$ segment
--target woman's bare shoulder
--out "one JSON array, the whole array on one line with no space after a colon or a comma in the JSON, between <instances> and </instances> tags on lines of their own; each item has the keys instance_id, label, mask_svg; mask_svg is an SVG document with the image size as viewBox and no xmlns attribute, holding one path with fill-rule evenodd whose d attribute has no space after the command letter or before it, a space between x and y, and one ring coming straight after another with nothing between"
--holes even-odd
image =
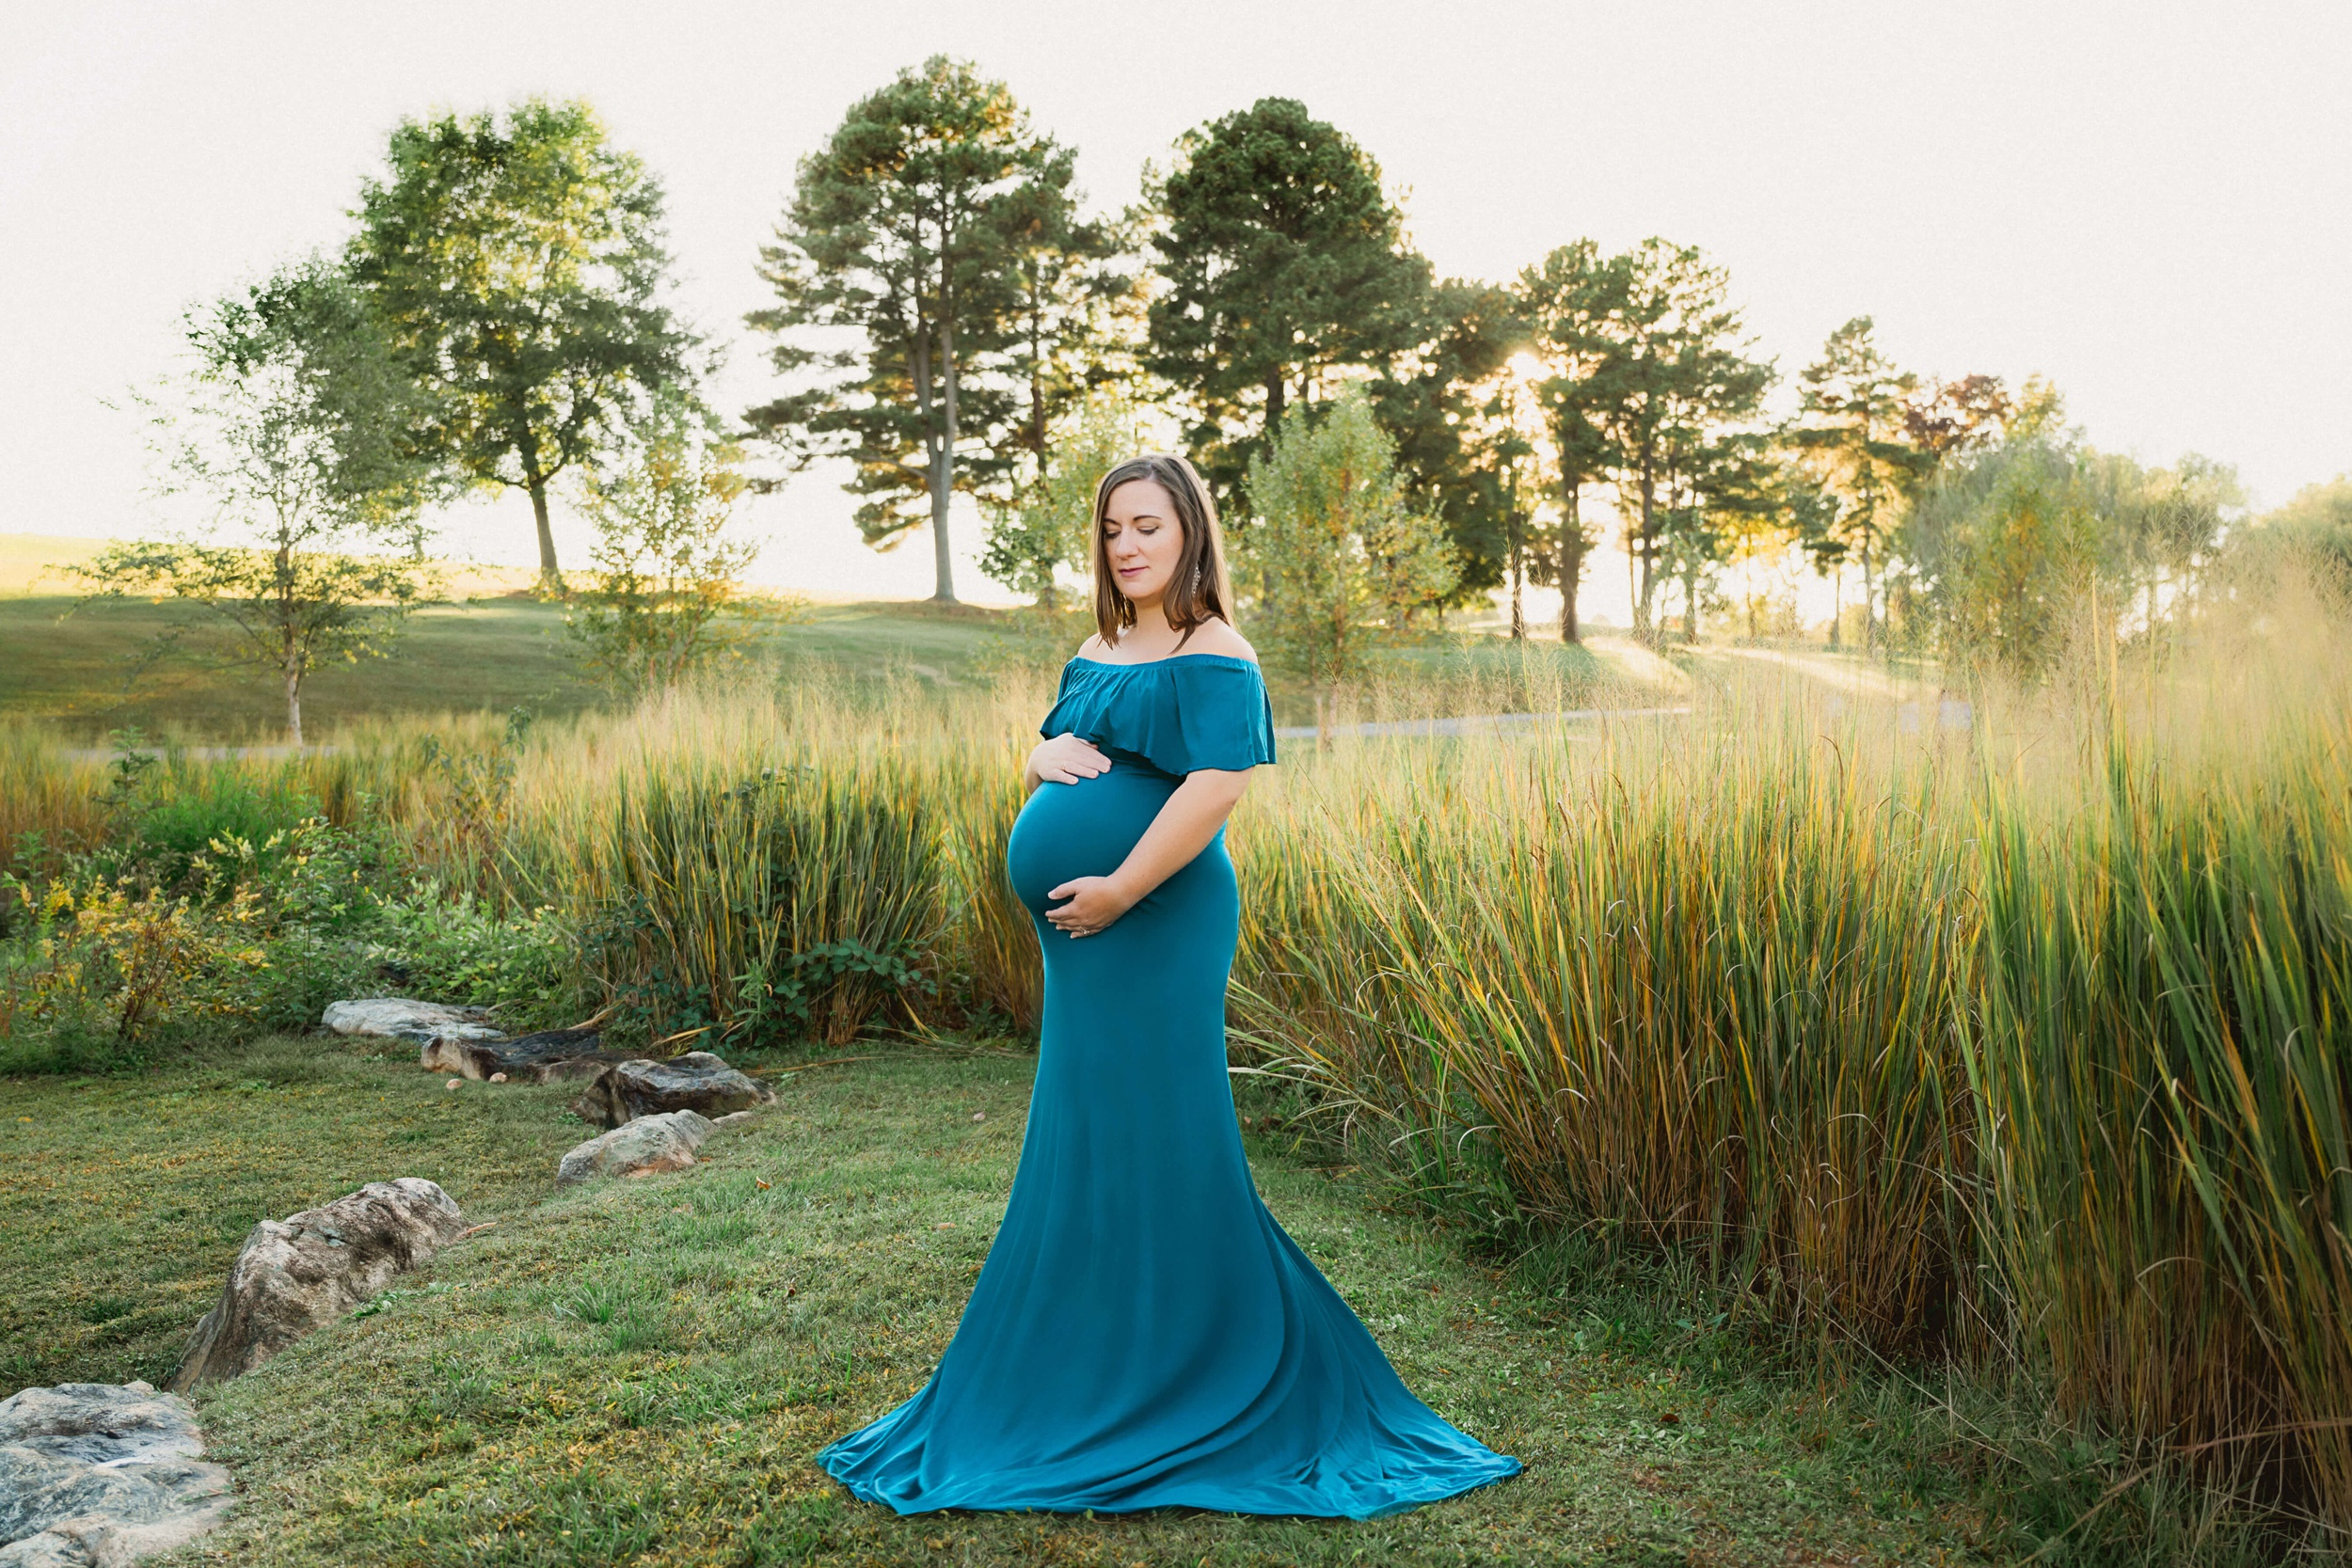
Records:
<instances>
[{"instance_id":1,"label":"woman's bare shoulder","mask_svg":"<svg viewBox=\"0 0 2352 1568\"><path fill-rule=\"evenodd\" d=\"M1100 657L1107 655L1111 651L1097 633L1089 635L1082 641L1075 656L1082 658L1092 657Z\"/></svg>"},{"instance_id":2,"label":"woman's bare shoulder","mask_svg":"<svg viewBox=\"0 0 2352 1568\"><path fill-rule=\"evenodd\" d=\"M1255 650L1245 638L1227 622L1214 617L1196 626L1184 651L1221 655L1257 661Z\"/></svg>"}]
</instances>

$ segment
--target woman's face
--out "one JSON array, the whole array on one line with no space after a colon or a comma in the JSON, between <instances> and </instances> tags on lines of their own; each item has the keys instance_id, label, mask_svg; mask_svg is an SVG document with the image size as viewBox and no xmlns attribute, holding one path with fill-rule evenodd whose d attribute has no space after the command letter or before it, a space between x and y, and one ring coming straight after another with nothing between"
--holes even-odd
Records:
<instances>
[{"instance_id":1,"label":"woman's face","mask_svg":"<svg viewBox=\"0 0 2352 1568\"><path fill-rule=\"evenodd\" d=\"M1171 496L1160 483L1148 479L1136 479L1119 485L1107 499L1103 525L1105 555L1115 583L1125 596L1141 607L1158 603L1173 578L1183 546L1182 529Z\"/></svg>"}]
</instances>

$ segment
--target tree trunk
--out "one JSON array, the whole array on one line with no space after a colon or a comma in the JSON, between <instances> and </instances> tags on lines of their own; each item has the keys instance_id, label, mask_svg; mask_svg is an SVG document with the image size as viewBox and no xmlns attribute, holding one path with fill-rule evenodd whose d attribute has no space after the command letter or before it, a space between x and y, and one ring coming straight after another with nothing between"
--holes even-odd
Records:
<instances>
[{"instance_id":1,"label":"tree trunk","mask_svg":"<svg viewBox=\"0 0 2352 1568\"><path fill-rule=\"evenodd\" d=\"M937 479L933 486L932 504L936 585L933 601L945 603L957 602L952 581L952 555L949 530L949 511L953 491L953 470L958 432L958 376L952 310L943 279L943 307L940 325L943 370L945 434L940 448Z\"/></svg>"},{"instance_id":2,"label":"tree trunk","mask_svg":"<svg viewBox=\"0 0 2352 1568\"><path fill-rule=\"evenodd\" d=\"M1876 622L1876 597L1874 565L1870 553L1866 549L1863 562L1866 587L1865 603L1865 653L1875 651L1878 643Z\"/></svg>"},{"instance_id":3,"label":"tree trunk","mask_svg":"<svg viewBox=\"0 0 2352 1568\"><path fill-rule=\"evenodd\" d=\"M1510 622L1510 638L1516 643L1523 643L1525 640L1525 626L1522 603L1523 563L1523 532L1519 516L1514 511L1509 520Z\"/></svg>"},{"instance_id":4,"label":"tree trunk","mask_svg":"<svg viewBox=\"0 0 2352 1568\"><path fill-rule=\"evenodd\" d=\"M1841 647L1842 594L1842 562L1833 572L1833 604L1828 642L1829 648L1836 649Z\"/></svg>"},{"instance_id":5,"label":"tree trunk","mask_svg":"<svg viewBox=\"0 0 2352 1568\"><path fill-rule=\"evenodd\" d=\"M1267 373L1265 385L1266 396L1266 433L1269 438L1275 434L1283 416L1286 404L1286 388L1279 368Z\"/></svg>"},{"instance_id":6,"label":"tree trunk","mask_svg":"<svg viewBox=\"0 0 2352 1568\"><path fill-rule=\"evenodd\" d=\"M1629 535L1627 553L1629 602L1638 616L1639 594L1637 565L1635 557L1636 542ZM1638 639L1641 628L1637 619L1635 630Z\"/></svg>"},{"instance_id":7,"label":"tree trunk","mask_svg":"<svg viewBox=\"0 0 2352 1568\"><path fill-rule=\"evenodd\" d=\"M925 444L927 489L931 508L936 566L940 582L946 582L946 490L943 476L943 449L932 409L931 323L918 315L913 353L914 387L919 420Z\"/></svg>"},{"instance_id":8,"label":"tree trunk","mask_svg":"<svg viewBox=\"0 0 2352 1568\"><path fill-rule=\"evenodd\" d=\"M1560 627L1564 646L1577 644L1580 640L1577 609L1577 601L1584 561L1584 545L1581 525L1579 486L1564 483L1565 511L1560 540L1560 566L1558 577L1563 597Z\"/></svg>"},{"instance_id":9,"label":"tree trunk","mask_svg":"<svg viewBox=\"0 0 2352 1568\"><path fill-rule=\"evenodd\" d=\"M552 534L547 494L547 477L538 472L535 464L527 470L526 483L533 510L540 559L540 587L547 592L560 594L564 591Z\"/></svg>"},{"instance_id":10,"label":"tree trunk","mask_svg":"<svg viewBox=\"0 0 2352 1568\"><path fill-rule=\"evenodd\" d=\"M1041 299L1043 285L1037 276L1037 264L1032 260L1030 283L1031 309L1028 313L1029 351L1030 441L1036 465L1036 475L1041 483L1045 473L1048 436L1043 388L1042 347L1044 333L1041 306L1038 302Z\"/></svg>"},{"instance_id":11,"label":"tree trunk","mask_svg":"<svg viewBox=\"0 0 2352 1568\"><path fill-rule=\"evenodd\" d=\"M1633 610L1636 634L1645 641L1653 641L1655 579L1652 557L1654 548L1656 473L1654 454L1645 439L1642 454L1640 491L1640 533L1636 594Z\"/></svg>"},{"instance_id":12,"label":"tree trunk","mask_svg":"<svg viewBox=\"0 0 2352 1568\"><path fill-rule=\"evenodd\" d=\"M284 657L282 674L287 705L289 730L292 741L297 748L304 745L300 700L302 671L301 661L297 653L290 647Z\"/></svg>"}]
</instances>

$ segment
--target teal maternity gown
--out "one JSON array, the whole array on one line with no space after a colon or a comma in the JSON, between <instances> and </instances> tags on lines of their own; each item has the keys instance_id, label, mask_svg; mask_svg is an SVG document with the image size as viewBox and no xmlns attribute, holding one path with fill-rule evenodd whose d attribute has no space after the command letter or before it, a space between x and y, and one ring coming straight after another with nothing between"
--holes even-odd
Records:
<instances>
[{"instance_id":1,"label":"teal maternity gown","mask_svg":"<svg viewBox=\"0 0 2352 1568\"><path fill-rule=\"evenodd\" d=\"M1176 1504L1232 1513L1369 1518L1399 1512L1515 1474L1521 1466L1450 1426L1406 1388L1359 1319L1263 1205L1245 1162L1226 1068L1225 995L1238 934L1237 884L1221 829L1205 849L1104 930L1075 939L1046 921L1047 891L1073 878L1114 872L1190 769L1239 769L1275 761L1269 703L1254 662L1197 653L1130 666L1073 659L1041 734L1082 736L1111 759L1106 772L1073 784L1041 783L1018 816L1007 850L1010 883L1036 919L1045 978L1041 1050L1025 1134L1007 1212L956 1334L920 1393L817 1456L854 1495L907 1513L946 1509L1125 1512Z\"/></svg>"}]
</instances>

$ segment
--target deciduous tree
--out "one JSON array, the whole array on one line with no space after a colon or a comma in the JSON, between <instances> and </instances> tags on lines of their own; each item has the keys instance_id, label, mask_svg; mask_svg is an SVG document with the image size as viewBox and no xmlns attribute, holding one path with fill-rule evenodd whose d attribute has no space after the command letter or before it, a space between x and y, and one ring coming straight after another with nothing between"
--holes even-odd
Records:
<instances>
[{"instance_id":1,"label":"deciduous tree","mask_svg":"<svg viewBox=\"0 0 2352 1568\"><path fill-rule=\"evenodd\" d=\"M432 593L434 576L422 562L419 509L437 494L436 469L407 440L419 420L417 396L367 298L335 264L314 258L191 313L184 325L192 367L160 397L150 397L165 490L198 493L213 507L208 521L188 537L114 544L79 570L96 599L148 595L197 612L148 644L148 659L198 649L222 663L268 668L283 688L290 738L303 744L302 687L320 663L382 656L405 611Z\"/></svg>"},{"instance_id":2,"label":"deciduous tree","mask_svg":"<svg viewBox=\"0 0 2352 1568\"><path fill-rule=\"evenodd\" d=\"M1316 418L1287 420L1267 452L1252 463L1247 483L1255 521L1239 538L1236 552L1258 594L1250 627L1263 659L1311 687L1321 734L1333 690L1361 671L1371 646L1383 631L1399 629L1413 608L1444 595L1459 567L1436 520L1410 510L1394 468L1393 443L1380 428L1364 391L1350 388Z\"/></svg>"},{"instance_id":3,"label":"deciduous tree","mask_svg":"<svg viewBox=\"0 0 2352 1568\"><path fill-rule=\"evenodd\" d=\"M2181 586L2216 549L2229 516L2245 503L2245 495L2233 467L2190 452L2169 468L2140 469L2122 477L2118 521L2122 564L2142 608L2142 626L2152 632L2162 626L2167 589Z\"/></svg>"},{"instance_id":4,"label":"deciduous tree","mask_svg":"<svg viewBox=\"0 0 2352 1568\"><path fill-rule=\"evenodd\" d=\"M502 117L486 112L404 121L389 137L388 175L365 183L349 265L372 295L414 376L434 394L421 442L478 483L524 489L534 511L543 585L561 587L548 502L550 483L616 440L660 388L690 378L693 340L662 298L668 266L661 186L640 159L612 146L600 120L584 103L527 99Z\"/></svg>"},{"instance_id":5,"label":"deciduous tree","mask_svg":"<svg viewBox=\"0 0 2352 1568\"><path fill-rule=\"evenodd\" d=\"M2233 549L2242 544L2259 551L2300 557L2304 563L2336 578L2338 587L2352 587L2352 475L2337 475L2332 481L2306 485L2281 506L2261 516L2250 529L2232 531Z\"/></svg>"},{"instance_id":6,"label":"deciduous tree","mask_svg":"<svg viewBox=\"0 0 2352 1568\"><path fill-rule=\"evenodd\" d=\"M592 580L574 594L564 626L596 680L628 696L665 689L739 653L756 625L794 613L791 604L746 599L739 579L757 556L757 546L734 531L735 515L749 484L741 470L743 449L713 429L707 413L675 393L664 396L640 433L636 459L611 475L592 475L581 484L585 509L596 527Z\"/></svg>"},{"instance_id":7,"label":"deciduous tree","mask_svg":"<svg viewBox=\"0 0 2352 1568\"><path fill-rule=\"evenodd\" d=\"M1061 432L1050 443L1046 470L989 515L981 568L991 579L1030 596L1045 611L1058 610L1063 571L1086 572L1089 568L1093 505L1100 479L1119 462L1145 449L1147 442L1138 408L1113 390L1099 391L1063 420Z\"/></svg>"},{"instance_id":8,"label":"deciduous tree","mask_svg":"<svg viewBox=\"0 0 2352 1568\"><path fill-rule=\"evenodd\" d=\"M2126 456L2092 450L2060 423L2057 399L2044 388L2044 412L2029 429L2013 426L2005 440L1941 467L1906 518L1901 547L1942 653L1958 665L1999 669L2018 678L2039 677L2065 647L2072 628L2090 628L2103 637L2130 633L2126 612L2137 612L2149 632L2161 626L2165 600L2151 589L2152 565L2185 571L2212 548L2239 496L2233 471L2192 455L2169 468L2150 468Z\"/></svg>"},{"instance_id":9,"label":"deciduous tree","mask_svg":"<svg viewBox=\"0 0 2352 1568\"><path fill-rule=\"evenodd\" d=\"M1916 468L1923 476L1947 458L1965 456L1997 441L2018 406L1998 376L1973 373L1951 382L1933 379L1905 402L1900 411L1904 438L1928 460Z\"/></svg>"}]
</instances>

